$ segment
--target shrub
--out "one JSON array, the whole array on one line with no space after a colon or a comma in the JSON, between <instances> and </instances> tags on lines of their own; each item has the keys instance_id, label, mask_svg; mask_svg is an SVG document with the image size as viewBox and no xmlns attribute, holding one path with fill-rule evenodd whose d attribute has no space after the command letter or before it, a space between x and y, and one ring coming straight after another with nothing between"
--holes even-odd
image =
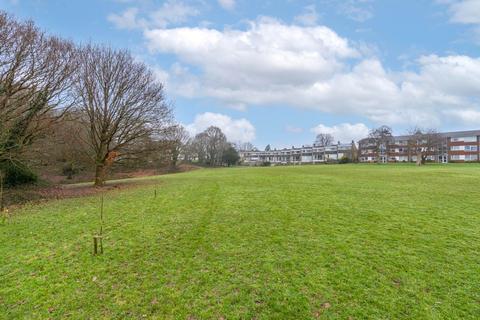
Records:
<instances>
[{"instance_id":1,"label":"shrub","mask_svg":"<svg viewBox=\"0 0 480 320\"><path fill-rule=\"evenodd\" d=\"M0 170L4 172L4 181L5 185L10 186L16 186L18 185L34 183L38 181L38 176L29 168L25 165L21 163L17 162L6 161L0 164Z\"/></svg>"},{"instance_id":2,"label":"shrub","mask_svg":"<svg viewBox=\"0 0 480 320\"><path fill-rule=\"evenodd\" d=\"M271 162L268 161L264 161L262 164L262 166L266 167L271 166Z\"/></svg>"},{"instance_id":3,"label":"shrub","mask_svg":"<svg viewBox=\"0 0 480 320\"><path fill-rule=\"evenodd\" d=\"M343 156L339 161L340 164L344 164L349 163L351 162L350 158L346 156Z\"/></svg>"},{"instance_id":4,"label":"shrub","mask_svg":"<svg viewBox=\"0 0 480 320\"><path fill-rule=\"evenodd\" d=\"M62 171L63 175L67 176L67 179L72 179L74 175L79 173L80 169L73 164L72 162L65 164L62 169Z\"/></svg>"}]
</instances>

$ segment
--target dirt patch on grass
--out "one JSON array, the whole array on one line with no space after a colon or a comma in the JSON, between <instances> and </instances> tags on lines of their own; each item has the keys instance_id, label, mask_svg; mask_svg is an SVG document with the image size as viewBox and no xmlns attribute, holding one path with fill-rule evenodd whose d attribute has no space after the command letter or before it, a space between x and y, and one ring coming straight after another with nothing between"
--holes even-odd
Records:
<instances>
[{"instance_id":1,"label":"dirt patch on grass","mask_svg":"<svg viewBox=\"0 0 480 320\"><path fill-rule=\"evenodd\" d=\"M137 169L116 169L109 173L109 180L113 180L133 178L152 176L176 173L186 172L198 169L201 167L189 164L181 164L174 168L166 167L161 168ZM67 179L67 177L59 172L58 168L39 168L40 176L42 180L54 185L69 184L74 184L84 182L89 182L94 180L94 173L89 170L83 171L73 176L72 179Z\"/></svg>"},{"instance_id":2,"label":"dirt patch on grass","mask_svg":"<svg viewBox=\"0 0 480 320\"><path fill-rule=\"evenodd\" d=\"M158 180L130 180L133 178L137 178L160 175L185 172L199 169L199 167L191 165L180 165L174 170L166 170L162 172L153 169L139 170L121 174L113 175L110 178L115 181L107 181L106 185L102 187L96 187L89 183L75 184L56 184L48 185L48 184L29 186L18 187L4 190L4 206L10 209L13 209L27 203L36 202L41 202L56 199L72 198L95 195L99 193L136 187L141 185L158 184Z\"/></svg>"},{"instance_id":3,"label":"dirt patch on grass","mask_svg":"<svg viewBox=\"0 0 480 320\"><path fill-rule=\"evenodd\" d=\"M102 187L96 187L92 185L57 185L45 187L39 187L33 186L18 188L5 190L4 201L5 206L11 210L22 206L27 203L37 203L57 199L74 198L94 195L100 193L131 188L142 185L154 184L158 184L158 181L133 181L117 182L113 184L108 184Z\"/></svg>"}]
</instances>

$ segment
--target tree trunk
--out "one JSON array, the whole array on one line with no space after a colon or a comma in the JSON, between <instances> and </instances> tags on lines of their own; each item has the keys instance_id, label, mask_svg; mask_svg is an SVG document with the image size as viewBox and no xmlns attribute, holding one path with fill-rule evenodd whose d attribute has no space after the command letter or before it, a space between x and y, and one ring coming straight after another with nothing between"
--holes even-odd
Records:
<instances>
[{"instance_id":1,"label":"tree trunk","mask_svg":"<svg viewBox=\"0 0 480 320\"><path fill-rule=\"evenodd\" d=\"M176 169L177 164L179 155L178 152L174 151L172 155L172 157L170 165L173 170Z\"/></svg>"},{"instance_id":2,"label":"tree trunk","mask_svg":"<svg viewBox=\"0 0 480 320\"><path fill-rule=\"evenodd\" d=\"M102 163L97 163L96 167L95 176L95 180L94 185L98 187L99 187L104 185L105 175L105 165Z\"/></svg>"},{"instance_id":3,"label":"tree trunk","mask_svg":"<svg viewBox=\"0 0 480 320\"><path fill-rule=\"evenodd\" d=\"M3 213L4 207L4 198L3 194L4 190L3 191L4 185L3 187L4 176L3 171L0 170L0 214Z\"/></svg>"},{"instance_id":4,"label":"tree trunk","mask_svg":"<svg viewBox=\"0 0 480 320\"><path fill-rule=\"evenodd\" d=\"M417 154L416 160L416 164L417 166L421 166L423 161L422 160L422 154L423 153L419 152Z\"/></svg>"}]
</instances>

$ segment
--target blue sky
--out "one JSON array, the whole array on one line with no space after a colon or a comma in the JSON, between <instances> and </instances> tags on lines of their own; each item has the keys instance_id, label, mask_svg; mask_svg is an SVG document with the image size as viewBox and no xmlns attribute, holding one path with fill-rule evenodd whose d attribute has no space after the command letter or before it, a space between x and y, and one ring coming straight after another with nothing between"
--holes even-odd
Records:
<instances>
[{"instance_id":1,"label":"blue sky","mask_svg":"<svg viewBox=\"0 0 480 320\"><path fill-rule=\"evenodd\" d=\"M33 19L43 30L79 42L105 43L118 48L127 48L139 59L149 64L161 81L165 82L168 98L174 103L176 118L193 134L210 125L221 126L231 141L250 141L262 149L269 142L274 148L312 143L316 133L325 132L333 134L337 140L357 139L366 134L369 128L383 124L391 125L399 135L416 125L447 130L480 129L480 0L351 0L341 1L331 0L309 1L304 0L266 1L226 0L96 0L71 1L63 0L0 0L0 8L22 19Z\"/></svg>"}]
</instances>

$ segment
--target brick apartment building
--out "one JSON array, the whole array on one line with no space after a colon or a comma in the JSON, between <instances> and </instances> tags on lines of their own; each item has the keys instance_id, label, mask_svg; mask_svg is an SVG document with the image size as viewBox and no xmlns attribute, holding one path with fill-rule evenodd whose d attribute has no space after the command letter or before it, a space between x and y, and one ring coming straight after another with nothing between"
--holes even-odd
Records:
<instances>
[{"instance_id":1,"label":"brick apartment building","mask_svg":"<svg viewBox=\"0 0 480 320\"><path fill-rule=\"evenodd\" d=\"M442 163L455 162L478 162L480 158L480 130L463 131L439 133L440 141L436 147L427 151L427 161ZM412 136L404 135L406 136L394 136L387 145L380 146L378 152L375 145L367 138L359 141L359 161L362 162L388 162L414 162L418 159L415 150L411 150L417 146L412 146Z\"/></svg>"}]
</instances>

